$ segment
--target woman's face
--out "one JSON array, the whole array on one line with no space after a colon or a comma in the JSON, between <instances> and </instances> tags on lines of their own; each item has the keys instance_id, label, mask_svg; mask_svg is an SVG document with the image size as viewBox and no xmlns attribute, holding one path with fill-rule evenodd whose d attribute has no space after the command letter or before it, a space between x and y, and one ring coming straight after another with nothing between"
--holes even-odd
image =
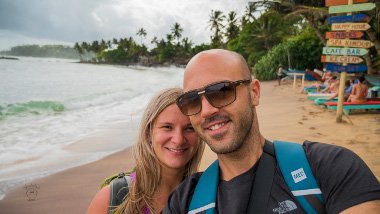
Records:
<instances>
[{"instance_id":1,"label":"woman's face","mask_svg":"<svg viewBox=\"0 0 380 214\"><path fill-rule=\"evenodd\" d=\"M181 113L177 105L173 104L162 111L155 120L153 124L153 135L152 140L153 148L157 157L165 168L183 170L186 165L194 155L198 147L199 139L190 122L189 118Z\"/></svg>"}]
</instances>

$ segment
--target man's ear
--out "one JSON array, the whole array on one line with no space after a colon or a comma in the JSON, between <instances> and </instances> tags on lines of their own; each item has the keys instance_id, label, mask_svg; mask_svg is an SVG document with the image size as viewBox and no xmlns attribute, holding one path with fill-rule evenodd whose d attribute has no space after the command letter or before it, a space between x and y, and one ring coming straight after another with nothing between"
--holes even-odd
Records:
<instances>
[{"instance_id":1,"label":"man's ear","mask_svg":"<svg viewBox=\"0 0 380 214\"><path fill-rule=\"evenodd\" d=\"M260 95L260 90L261 88L260 83L257 79L253 79L251 83L250 84L251 99L252 101L253 106L257 106L259 105Z\"/></svg>"}]
</instances>

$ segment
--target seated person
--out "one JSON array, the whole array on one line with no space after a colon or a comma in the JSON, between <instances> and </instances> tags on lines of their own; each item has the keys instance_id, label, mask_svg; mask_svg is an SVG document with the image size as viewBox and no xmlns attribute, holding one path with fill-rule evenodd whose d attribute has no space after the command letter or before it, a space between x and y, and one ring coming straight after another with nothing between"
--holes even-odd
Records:
<instances>
[{"instance_id":1,"label":"seated person","mask_svg":"<svg viewBox=\"0 0 380 214\"><path fill-rule=\"evenodd\" d=\"M321 78L323 82L321 83L323 84L318 84L316 85L317 89L317 92L320 92L321 90L321 86L325 86L323 87L328 88L329 84L330 85L329 81L335 77L333 76L331 71L327 71L323 73L322 78ZM336 77L335 78L336 80Z\"/></svg>"},{"instance_id":2,"label":"seated person","mask_svg":"<svg viewBox=\"0 0 380 214\"><path fill-rule=\"evenodd\" d=\"M336 76L333 76L327 80L324 85L326 87L322 90L318 92L325 93L334 93L339 90L339 81Z\"/></svg>"},{"instance_id":3,"label":"seated person","mask_svg":"<svg viewBox=\"0 0 380 214\"><path fill-rule=\"evenodd\" d=\"M364 76L362 76L357 79L358 81L358 83L353 86L351 94L348 99L347 102L363 103L367 101L368 88L367 85L364 84L364 80L365 80Z\"/></svg>"},{"instance_id":4,"label":"seated person","mask_svg":"<svg viewBox=\"0 0 380 214\"><path fill-rule=\"evenodd\" d=\"M322 89L326 89L329 85L329 81L334 77L331 71L326 71L326 69L322 69L325 71L322 76L320 80L318 80L322 82L323 83L317 82L313 84L314 85L307 87L303 87L305 88L301 89L300 93L309 92L309 91L313 91L315 90L311 90L316 88L315 92L321 92ZM323 72L319 70L318 70L318 71ZM306 70L308 70L307 68ZM314 69L316 70L318 69ZM310 72L312 72L311 70Z\"/></svg>"},{"instance_id":5,"label":"seated person","mask_svg":"<svg viewBox=\"0 0 380 214\"><path fill-rule=\"evenodd\" d=\"M344 95L343 94L344 101L346 101L350 95L352 90L353 85L351 81L350 80L346 80L345 84L345 88ZM327 101L332 100L335 98L337 98L339 94L339 85L340 85L339 81L337 81L335 82L333 87L335 91L332 96L327 99Z\"/></svg>"},{"instance_id":6,"label":"seated person","mask_svg":"<svg viewBox=\"0 0 380 214\"><path fill-rule=\"evenodd\" d=\"M277 73L278 85L281 85L281 80L286 77L287 77L286 73L284 72L284 68L283 70L281 63L279 66L279 68Z\"/></svg>"}]
</instances>

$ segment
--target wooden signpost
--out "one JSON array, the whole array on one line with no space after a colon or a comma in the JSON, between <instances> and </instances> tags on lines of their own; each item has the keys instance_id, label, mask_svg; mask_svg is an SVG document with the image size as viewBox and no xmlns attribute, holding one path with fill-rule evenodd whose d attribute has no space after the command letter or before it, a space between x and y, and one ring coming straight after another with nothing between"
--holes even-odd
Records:
<instances>
[{"instance_id":1,"label":"wooden signpost","mask_svg":"<svg viewBox=\"0 0 380 214\"><path fill-rule=\"evenodd\" d=\"M364 34L363 32L359 31L337 31L335 32L326 32L326 39L340 39L357 38L362 38Z\"/></svg>"},{"instance_id":2,"label":"wooden signpost","mask_svg":"<svg viewBox=\"0 0 380 214\"><path fill-rule=\"evenodd\" d=\"M363 48L346 48L328 47L323 47L323 54L332 55L341 55L358 56L363 56L368 53L368 50Z\"/></svg>"},{"instance_id":3,"label":"wooden signpost","mask_svg":"<svg viewBox=\"0 0 380 214\"><path fill-rule=\"evenodd\" d=\"M374 45L371 41L365 40L359 40L341 39L329 39L327 42L327 46L331 46L346 47L350 47L365 48L369 48L373 46Z\"/></svg>"},{"instance_id":4,"label":"wooden signpost","mask_svg":"<svg viewBox=\"0 0 380 214\"><path fill-rule=\"evenodd\" d=\"M328 20L328 24L340 23L351 22L368 22L370 19L370 17L364 14L355 14L351 15L343 16L339 16L329 17Z\"/></svg>"},{"instance_id":5,"label":"wooden signpost","mask_svg":"<svg viewBox=\"0 0 380 214\"><path fill-rule=\"evenodd\" d=\"M340 72L340 79L337 108L336 117L336 122L342 122L344 92L347 73L358 73L367 71L367 66L359 64L363 62L363 59L357 56L362 56L368 53L368 50L364 49L374 46L372 42L365 40L354 40L363 37L363 31L369 30L371 26L367 23L370 19L366 14L352 14L352 12L368 11L375 8L377 4L371 3L365 3L369 0L325 0L325 5L329 7L329 14L347 13L346 15L336 16L328 18L328 22L331 26L332 31L338 31L336 32L327 32L326 37L328 40L326 46L340 46L338 47L323 47L323 54L327 54L321 56L321 62L333 62L326 64L326 69L331 71ZM340 47L347 47L345 48L338 48ZM340 63L338 64L332 64L334 63Z\"/></svg>"},{"instance_id":6,"label":"wooden signpost","mask_svg":"<svg viewBox=\"0 0 380 214\"><path fill-rule=\"evenodd\" d=\"M348 0L325 0L325 6L331 6L342 5L346 5L348 4ZM353 0L353 3L363 3L368 2L368 0Z\"/></svg>"},{"instance_id":7,"label":"wooden signpost","mask_svg":"<svg viewBox=\"0 0 380 214\"><path fill-rule=\"evenodd\" d=\"M358 64L364 61L363 60L363 59L357 56L344 56L326 55L322 55L321 60L321 62L326 62L339 63L354 64Z\"/></svg>"},{"instance_id":8,"label":"wooden signpost","mask_svg":"<svg viewBox=\"0 0 380 214\"><path fill-rule=\"evenodd\" d=\"M345 66L341 65L328 63L327 65L326 63L326 69L331 71L338 72L356 73L367 71L367 66L363 65L349 65Z\"/></svg>"},{"instance_id":9,"label":"wooden signpost","mask_svg":"<svg viewBox=\"0 0 380 214\"><path fill-rule=\"evenodd\" d=\"M347 5L333 6L329 7L329 14L344 13L356 12L363 11L368 11L373 9L377 6L373 3L363 3L361 4L351 4Z\"/></svg>"},{"instance_id":10,"label":"wooden signpost","mask_svg":"<svg viewBox=\"0 0 380 214\"><path fill-rule=\"evenodd\" d=\"M370 28L371 26L367 23L334 23L336 24L332 24L331 27L332 31L364 31Z\"/></svg>"}]
</instances>

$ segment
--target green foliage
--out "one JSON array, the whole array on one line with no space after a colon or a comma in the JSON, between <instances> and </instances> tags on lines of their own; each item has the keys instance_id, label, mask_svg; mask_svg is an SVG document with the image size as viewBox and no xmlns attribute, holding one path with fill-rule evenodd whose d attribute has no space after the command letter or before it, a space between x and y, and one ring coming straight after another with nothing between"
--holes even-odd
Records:
<instances>
[{"instance_id":1,"label":"green foliage","mask_svg":"<svg viewBox=\"0 0 380 214\"><path fill-rule=\"evenodd\" d=\"M322 66L320 59L321 54L323 45L313 31L309 29L307 29L297 36L292 38L287 41L280 44L275 47L257 62L253 69L253 73L255 77L261 80L271 80L276 78L276 72L280 64L284 65L285 68L289 67L288 56L288 52L290 55L291 67L299 70L303 70L307 68L313 68Z\"/></svg>"},{"instance_id":2,"label":"green foliage","mask_svg":"<svg viewBox=\"0 0 380 214\"><path fill-rule=\"evenodd\" d=\"M275 11L269 10L263 14L257 19L255 19L251 22L247 22L242 26L242 30L237 38L230 41L227 45L228 49L238 52L244 56L247 60L250 66L252 66L258 62L264 55L276 45L291 35L289 32L294 32L292 23L288 22L284 20L282 15Z\"/></svg>"},{"instance_id":3,"label":"green foliage","mask_svg":"<svg viewBox=\"0 0 380 214\"><path fill-rule=\"evenodd\" d=\"M19 46L13 47L8 51L4 51L0 52L0 54L18 56L24 56L43 57L64 58L75 59L79 59L79 55L77 51L77 50L68 46L58 45L46 45L42 46L36 45L23 45Z\"/></svg>"}]
</instances>

